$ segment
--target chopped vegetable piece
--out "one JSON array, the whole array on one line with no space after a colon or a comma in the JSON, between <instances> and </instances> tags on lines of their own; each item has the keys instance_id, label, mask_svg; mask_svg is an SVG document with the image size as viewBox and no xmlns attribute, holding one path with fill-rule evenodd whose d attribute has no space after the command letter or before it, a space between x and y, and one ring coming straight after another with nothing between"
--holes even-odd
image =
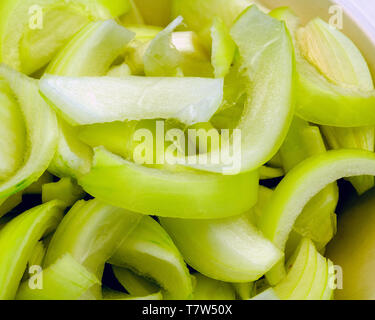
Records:
<instances>
[{"instance_id":1,"label":"chopped vegetable piece","mask_svg":"<svg viewBox=\"0 0 375 320\"><path fill-rule=\"evenodd\" d=\"M243 114L236 128L241 132L241 152L235 154L241 164L240 171L251 171L266 163L274 156L281 145L288 131L292 119L294 107L293 99L294 79L294 63L292 42L284 24L259 11L256 6L252 6L243 13L233 26L230 33L239 50L242 62L241 67L245 69L244 75L246 83L246 99ZM238 169L228 169L223 165L210 164L203 166L193 166L199 169L230 174L238 173ZM191 160L187 163L198 163ZM248 41L249 37L253 41Z\"/></svg>"},{"instance_id":2,"label":"chopped vegetable piece","mask_svg":"<svg viewBox=\"0 0 375 320\"><path fill-rule=\"evenodd\" d=\"M251 172L233 176L226 176L218 174L206 173L192 170L170 171L144 167L125 160L107 151L103 148L95 148L95 154L93 167L90 173L81 177L79 183L85 191L99 199L116 206L148 215L152 214L160 216L181 218L200 219L212 219L238 215L249 210L255 203L257 199L258 179L258 172Z\"/></svg>"},{"instance_id":3,"label":"chopped vegetable piece","mask_svg":"<svg viewBox=\"0 0 375 320\"><path fill-rule=\"evenodd\" d=\"M113 1L99 0L90 1L82 0L71 1L67 2L62 0L2 0L0 6L2 17L0 25L0 61L14 68L27 74L34 73L46 65L66 42L77 32L91 20L112 18L111 12L117 14L122 12L121 8L115 6L124 6L128 1L117 0Z\"/></svg>"},{"instance_id":4,"label":"chopped vegetable piece","mask_svg":"<svg viewBox=\"0 0 375 320\"><path fill-rule=\"evenodd\" d=\"M7 214L8 213L13 209L19 205L22 201L22 192L20 192L13 195L6 199L1 200L4 202L1 202L0 200L0 218Z\"/></svg>"},{"instance_id":5,"label":"chopped vegetable piece","mask_svg":"<svg viewBox=\"0 0 375 320\"><path fill-rule=\"evenodd\" d=\"M235 282L242 283L257 280L273 267L283 256L282 253L255 228L250 220L249 216L246 214L237 217L217 220L207 220L203 221L197 220L179 219L161 218L161 224L167 231L175 242L188 264L201 273L211 278L228 282Z\"/></svg>"},{"instance_id":6,"label":"chopped vegetable piece","mask_svg":"<svg viewBox=\"0 0 375 320\"><path fill-rule=\"evenodd\" d=\"M275 289L269 288L249 300L280 300L280 298L279 298L274 290Z\"/></svg>"},{"instance_id":7,"label":"chopped vegetable piece","mask_svg":"<svg viewBox=\"0 0 375 320\"><path fill-rule=\"evenodd\" d=\"M0 200L10 196L30 186L33 182L37 181L47 168L55 152L57 140L57 126L56 117L54 113L40 96L36 80L31 79L11 69L4 65L0 65L0 78L6 80L15 98L18 102L24 119L27 135L27 150L22 156L24 159L22 166L7 180L0 182Z\"/></svg>"},{"instance_id":8,"label":"chopped vegetable piece","mask_svg":"<svg viewBox=\"0 0 375 320\"><path fill-rule=\"evenodd\" d=\"M43 236L48 234L56 228L62 218L64 208L64 204L59 201L53 201L34 208L20 215L9 222L0 230L0 244L1 248L0 255L0 299L14 299L20 282L28 262L32 255L32 251L38 242Z\"/></svg>"},{"instance_id":9,"label":"chopped vegetable piece","mask_svg":"<svg viewBox=\"0 0 375 320\"><path fill-rule=\"evenodd\" d=\"M320 300L324 295L329 282L328 261L318 253L312 242L308 239L304 239L295 253L288 263L288 267L289 271L286 277L275 287L273 289L277 295L283 300Z\"/></svg>"},{"instance_id":10,"label":"chopped vegetable piece","mask_svg":"<svg viewBox=\"0 0 375 320\"><path fill-rule=\"evenodd\" d=\"M235 55L236 50L236 46L230 35L229 30L222 20L217 17L214 20L213 25L211 29L212 45L212 55L211 59L215 70L215 78L223 78L228 74Z\"/></svg>"},{"instance_id":11,"label":"chopped vegetable piece","mask_svg":"<svg viewBox=\"0 0 375 320\"><path fill-rule=\"evenodd\" d=\"M163 296L167 299L186 299L191 297L193 289L189 272L185 263L181 255L171 239L161 226L154 220L150 217L144 216L137 227L122 244L111 258L110 263L117 266L129 268L138 274L154 280L157 283L163 288Z\"/></svg>"},{"instance_id":12,"label":"chopped vegetable piece","mask_svg":"<svg viewBox=\"0 0 375 320\"><path fill-rule=\"evenodd\" d=\"M146 76L166 76L174 77L183 76L183 73L180 67L181 59L181 55L172 42L172 33L183 21L182 17L178 17L172 22L153 39L147 49L143 57L144 64L144 68Z\"/></svg>"},{"instance_id":13,"label":"chopped vegetable piece","mask_svg":"<svg viewBox=\"0 0 375 320\"><path fill-rule=\"evenodd\" d=\"M247 300L251 298L253 294L254 288L254 282L251 282L247 283L234 283L232 284L235 290L236 294L237 297L241 300Z\"/></svg>"},{"instance_id":14,"label":"chopped vegetable piece","mask_svg":"<svg viewBox=\"0 0 375 320\"><path fill-rule=\"evenodd\" d=\"M53 200L57 199L63 201L67 207L72 206L75 202L84 197L85 193L80 186L79 186L70 178L64 178L59 181L60 182L44 184L42 187L42 200L44 203Z\"/></svg>"},{"instance_id":15,"label":"chopped vegetable piece","mask_svg":"<svg viewBox=\"0 0 375 320\"><path fill-rule=\"evenodd\" d=\"M54 264L50 266L42 272L43 286L41 289L36 289L30 288L29 281L22 283L16 297L17 300L77 300L83 296L88 290L96 284L100 284L100 281L90 272L73 258L70 254L66 254L59 259Z\"/></svg>"},{"instance_id":16,"label":"chopped vegetable piece","mask_svg":"<svg viewBox=\"0 0 375 320\"><path fill-rule=\"evenodd\" d=\"M165 119L175 118L186 124L191 124L199 122L207 122L217 110L222 100L223 84L222 79L138 77L132 76L125 78L95 77L60 77L46 74L40 82L41 91L52 104L72 125L83 125L116 121L164 118ZM179 91L179 95L174 94Z\"/></svg>"},{"instance_id":17,"label":"chopped vegetable piece","mask_svg":"<svg viewBox=\"0 0 375 320\"><path fill-rule=\"evenodd\" d=\"M371 152L359 150L337 150L314 156L307 159L290 171L276 189L271 198L269 203L259 221L259 226L262 231L276 246L282 250L285 248L285 244L296 220L301 213L306 204L319 192L328 185L341 178L346 177L364 175L375 175L375 155ZM282 265L278 265L277 271L273 270L269 276L272 277L272 283L277 283L282 275Z\"/></svg>"}]
</instances>

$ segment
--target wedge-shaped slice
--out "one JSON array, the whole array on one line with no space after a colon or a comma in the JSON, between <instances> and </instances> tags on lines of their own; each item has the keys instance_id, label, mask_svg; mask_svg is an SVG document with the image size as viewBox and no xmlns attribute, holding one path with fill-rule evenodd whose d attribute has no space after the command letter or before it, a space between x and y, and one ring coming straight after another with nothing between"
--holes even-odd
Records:
<instances>
[{"instance_id":1,"label":"wedge-shaped slice","mask_svg":"<svg viewBox=\"0 0 375 320\"><path fill-rule=\"evenodd\" d=\"M322 299L328 285L328 261L318 253L313 243L308 239L304 239L295 253L288 263L288 267L289 271L286 277L277 286L273 288L276 294L283 300L318 300Z\"/></svg>"},{"instance_id":2,"label":"wedge-shaped slice","mask_svg":"<svg viewBox=\"0 0 375 320\"><path fill-rule=\"evenodd\" d=\"M116 121L150 119L162 118L166 119L175 118L186 124L193 124L199 122L207 122L218 109L223 98L223 81L219 79L187 78L167 78L130 76L126 78L94 77L62 77L47 75L40 81L40 87L43 94L72 125L83 125Z\"/></svg>"},{"instance_id":3,"label":"wedge-shaped slice","mask_svg":"<svg viewBox=\"0 0 375 320\"><path fill-rule=\"evenodd\" d=\"M241 62L241 69L244 70L243 77L246 87L244 92L246 96L243 114L236 128L241 132L241 152L235 152L234 156L240 161L234 161L241 164L240 170L227 170L225 165L211 164L199 167L199 169L230 174L235 174L239 171L250 171L256 169L270 160L280 147L288 131L292 119L294 108L293 92L294 88L294 63L292 42L284 24L261 12L256 6L252 6L244 12L234 24L230 33L239 50ZM212 156L216 159L221 157L212 152ZM190 159L187 163L200 163Z\"/></svg>"},{"instance_id":4,"label":"wedge-shaped slice","mask_svg":"<svg viewBox=\"0 0 375 320\"><path fill-rule=\"evenodd\" d=\"M0 267L0 299L14 299L19 285L29 260L32 256L33 250L41 238L55 230L62 218L65 205L59 201L53 201L34 208L20 215L12 220L3 227L0 232L0 241L1 247L0 258L1 262Z\"/></svg>"},{"instance_id":5,"label":"wedge-shaped slice","mask_svg":"<svg viewBox=\"0 0 375 320\"><path fill-rule=\"evenodd\" d=\"M90 21L100 19L109 19L113 17L112 14L118 15L126 12L127 8L127 1L119 0L112 1L102 0L95 0L91 1L83 0L70 1L58 0L3 0L0 4L1 19L0 22L0 61L14 68L27 74L33 73L45 66L70 38Z\"/></svg>"},{"instance_id":6,"label":"wedge-shaped slice","mask_svg":"<svg viewBox=\"0 0 375 320\"><path fill-rule=\"evenodd\" d=\"M297 66L297 107L296 111L297 115L306 120L318 124L339 127L350 127L373 126L375 123L375 90L365 91L349 85L343 86L332 81L322 74L319 70L303 57L297 40L295 39L295 47ZM300 25L298 17L288 8L281 8L272 12L271 15L276 18L287 22L289 30L295 38L298 29ZM361 55L352 42L337 30L330 28L330 41L338 41L357 56ZM361 69L355 78L361 77L361 81L367 81L369 76L367 71L362 79L364 67L363 62L359 69Z\"/></svg>"},{"instance_id":7,"label":"wedge-shaped slice","mask_svg":"<svg viewBox=\"0 0 375 320\"><path fill-rule=\"evenodd\" d=\"M112 20L94 22L89 24L73 37L63 50L55 57L48 67L47 72L52 74L64 76L102 76L107 73L111 65L123 52L129 41L133 38L134 34L119 25ZM59 119L59 141L57 151L49 169L55 175L61 177L69 176L76 178L77 174L89 171L92 157L92 150L87 146L78 140L76 130L70 126L61 119Z\"/></svg>"},{"instance_id":8,"label":"wedge-shaped slice","mask_svg":"<svg viewBox=\"0 0 375 320\"><path fill-rule=\"evenodd\" d=\"M114 265L129 268L139 274L148 278L152 279L163 288L163 296L167 299L187 299L191 298L193 289L189 271L180 253L167 233L157 222L150 217L144 216L136 228L117 250L109 262Z\"/></svg>"},{"instance_id":9,"label":"wedge-shaped slice","mask_svg":"<svg viewBox=\"0 0 375 320\"><path fill-rule=\"evenodd\" d=\"M53 264L62 256L67 253L71 254L74 259L96 275L100 280L101 278L105 263L113 254L121 243L134 229L139 222L142 216L119 208L112 207L95 199L86 202L82 201L77 202L64 218L55 233L51 241L43 264L47 267Z\"/></svg>"},{"instance_id":10,"label":"wedge-shaped slice","mask_svg":"<svg viewBox=\"0 0 375 320\"><path fill-rule=\"evenodd\" d=\"M96 284L100 284L99 280L83 266L74 259L70 254L66 254L45 270L41 274L43 281L42 288L36 289L30 288L28 280L21 284L16 297L17 300L77 300L87 292L90 288Z\"/></svg>"},{"instance_id":11,"label":"wedge-shaped slice","mask_svg":"<svg viewBox=\"0 0 375 320\"><path fill-rule=\"evenodd\" d=\"M0 181L9 178L22 164L24 155L26 151L26 136L25 123L20 109L6 81L0 79L0 117L1 121L0 132Z\"/></svg>"},{"instance_id":12,"label":"wedge-shaped slice","mask_svg":"<svg viewBox=\"0 0 375 320\"><path fill-rule=\"evenodd\" d=\"M201 273L211 278L222 281L244 283L257 280L273 267L284 255L268 240L262 235L252 223L248 215L246 214L237 217L217 220L207 220L203 221L186 219L179 219L161 218L161 223L173 239L188 264Z\"/></svg>"},{"instance_id":13,"label":"wedge-shaped slice","mask_svg":"<svg viewBox=\"0 0 375 320\"><path fill-rule=\"evenodd\" d=\"M4 65L0 65L0 78L6 80L16 100L18 101L23 117L27 134L27 149L25 153L17 156L24 159L22 166L8 179L0 183L0 199L8 197L26 188L34 182L37 181L47 168L53 156L56 149L57 137L57 123L55 114L45 102L39 93L37 81L29 78L9 68Z\"/></svg>"},{"instance_id":14,"label":"wedge-shaped slice","mask_svg":"<svg viewBox=\"0 0 375 320\"><path fill-rule=\"evenodd\" d=\"M360 90L367 91L374 90L374 86L370 71L364 58L355 45L343 34L319 18L316 18L298 31L298 38L300 47L305 58L316 67L324 75L335 84L345 87L349 86ZM342 128L322 126L322 131L325 136L330 148L336 149L345 148L362 149L370 151L374 151L374 127L350 128ZM349 179L360 194L372 188L374 184L374 177L356 177Z\"/></svg>"},{"instance_id":15,"label":"wedge-shaped slice","mask_svg":"<svg viewBox=\"0 0 375 320\"><path fill-rule=\"evenodd\" d=\"M335 181L344 177L358 176L363 175L375 175L375 155L371 152L359 150L337 150L310 157L291 170L277 187L259 220L259 225L264 234L280 249L284 250L286 242L296 220L299 216L308 202L325 187ZM283 264L279 264L278 268L274 268L268 275L272 283L277 283L283 275Z\"/></svg>"},{"instance_id":16,"label":"wedge-shaped slice","mask_svg":"<svg viewBox=\"0 0 375 320\"><path fill-rule=\"evenodd\" d=\"M143 58L144 64L145 75L148 76L171 76L169 77L184 76L180 66L181 60L182 58L179 52L172 42L172 33L183 21L182 17L178 17L172 22L153 39L147 49Z\"/></svg>"},{"instance_id":17,"label":"wedge-shaped slice","mask_svg":"<svg viewBox=\"0 0 375 320\"><path fill-rule=\"evenodd\" d=\"M133 211L145 214L179 218L208 219L220 218L237 215L247 211L254 205L257 199L258 181L258 172L251 172L234 176L227 176L190 170L172 171L149 168L127 161L107 151L103 148L96 148L93 167L90 173L81 177L79 183L85 191L107 203Z\"/></svg>"},{"instance_id":18,"label":"wedge-shaped slice","mask_svg":"<svg viewBox=\"0 0 375 320\"><path fill-rule=\"evenodd\" d=\"M97 76L106 74L114 60L123 53L127 44L131 41L135 34L119 25L113 20L107 20L105 21L93 22L89 24L78 33L72 39L59 53L52 61L47 68L46 73L63 76Z\"/></svg>"}]
</instances>

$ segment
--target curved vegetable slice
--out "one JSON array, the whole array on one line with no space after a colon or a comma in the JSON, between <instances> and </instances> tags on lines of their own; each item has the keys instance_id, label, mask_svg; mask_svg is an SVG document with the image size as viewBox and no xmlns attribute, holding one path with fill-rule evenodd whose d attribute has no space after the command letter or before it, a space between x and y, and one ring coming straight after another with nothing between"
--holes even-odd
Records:
<instances>
[{"instance_id":1,"label":"curved vegetable slice","mask_svg":"<svg viewBox=\"0 0 375 320\"><path fill-rule=\"evenodd\" d=\"M45 203L57 199L63 201L67 207L72 206L75 202L84 197L85 193L80 186L79 186L70 178L64 178L59 181L55 183L47 183L42 186L42 201Z\"/></svg>"},{"instance_id":2,"label":"curved vegetable slice","mask_svg":"<svg viewBox=\"0 0 375 320\"><path fill-rule=\"evenodd\" d=\"M106 74L114 60L124 51L127 44L133 37L133 33L118 25L112 20L107 20L89 24L81 30L53 60L47 69L47 73L63 76L102 76ZM76 178L77 174L84 173L89 171L92 157L92 150L76 138L77 134L76 130L60 119L59 124L60 137L57 151L49 169L51 172L60 177L68 176Z\"/></svg>"},{"instance_id":3,"label":"curved vegetable slice","mask_svg":"<svg viewBox=\"0 0 375 320\"><path fill-rule=\"evenodd\" d=\"M308 121L322 125L341 127L350 127L373 126L375 122L375 91L365 91L355 88L349 86L345 87L336 84L329 80L323 75L303 57L299 49L298 42L295 47L297 66L297 107L296 112L298 116ZM292 34L296 34L299 24L299 20L291 10L287 8L280 8L273 11L271 14L275 18L286 21ZM331 28L330 31L340 38L342 40L344 36L338 31ZM352 50L357 50L351 42ZM345 39L346 44L351 40Z\"/></svg>"},{"instance_id":4,"label":"curved vegetable slice","mask_svg":"<svg viewBox=\"0 0 375 320\"><path fill-rule=\"evenodd\" d=\"M277 295L284 300L318 300L322 299L328 285L328 261L318 253L315 247L311 241L304 238L294 255L288 263L289 267L288 266L289 271L286 277L275 287L273 289Z\"/></svg>"},{"instance_id":5,"label":"curved vegetable slice","mask_svg":"<svg viewBox=\"0 0 375 320\"><path fill-rule=\"evenodd\" d=\"M111 264L122 267L126 267L145 277L150 278L157 282L163 289L163 296L167 299L188 299L192 294L192 283L189 271L181 255L171 239L168 235L158 223L150 217L144 216L137 227L117 250L110 260Z\"/></svg>"},{"instance_id":6,"label":"curved vegetable slice","mask_svg":"<svg viewBox=\"0 0 375 320\"><path fill-rule=\"evenodd\" d=\"M175 172L144 167L125 160L107 151L103 148L96 148L93 167L90 173L81 177L79 183L85 191L99 199L113 205L144 214L181 218L206 219L220 218L237 215L247 211L254 205L257 199L258 181L258 172L253 172L232 176L226 176L190 170L183 170Z\"/></svg>"},{"instance_id":7,"label":"curved vegetable slice","mask_svg":"<svg viewBox=\"0 0 375 320\"><path fill-rule=\"evenodd\" d=\"M194 274L195 282L194 295L192 300L235 300L235 292L233 286L229 283L224 282L208 278L201 274Z\"/></svg>"},{"instance_id":8,"label":"curved vegetable slice","mask_svg":"<svg viewBox=\"0 0 375 320\"><path fill-rule=\"evenodd\" d=\"M151 119L162 118L166 119L175 118L186 124L193 124L199 122L207 122L218 109L223 98L223 79L183 78L167 78L130 76L126 78L94 77L61 77L50 75L45 75L40 82L40 87L43 94L61 113L72 125L83 125L117 121Z\"/></svg>"},{"instance_id":9,"label":"curved vegetable slice","mask_svg":"<svg viewBox=\"0 0 375 320\"><path fill-rule=\"evenodd\" d=\"M19 205L22 201L22 192L19 192L10 197L6 199L2 199L0 202L0 218L7 214L8 213L13 209Z\"/></svg>"},{"instance_id":10,"label":"curved vegetable slice","mask_svg":"<svg viewBox=\"0 0 375 320\"><path fill-rule=\"evenodd\" d=\"M374 86L370 71L364 58L360 52L349 38L319 18L316 18L298 31L298 38L301 49L305 58L310 62L324 75L331 81L340 86L345 87L349 86L360 90L367 91L374 90ZM334 149L346 148L355 149L362 149L370 151L374 151L374 127L348 128L326 127L322 125L322 131L330 147ZM363 177L356 177L349 179L360 194L372 188L374 184L374 177L365 176Z\"/></svg>"},{"instance_id":11,"label":"curved vegetable slice","mask_svg":"<svg viewBox=\"0 0 375 320\"><path fill-rule=\"evenodd\" d=\"M42 273L43 285L43 289L31 289L28 281L22 283L16 297L17 300L77 300L87 292L90 288L96 284L100 284L99 280L83 266L74 259L70 254L66 254L59 259Z\"/></svg>"},{"instance_id":12,"label":"curved vegetable slice","mask_svg":"<svg viewBox=\"0 0 375 320\"><path fill-rule=\"evenodd\" d=\"M273 267L283 256L281 252L256 229L250 220L249 216L246 214L241 216L227 219L202 221L198 220L193 220L161 218L161 224L167 231L175 242L188 264L201 273L213 279L229 282L250 282L258 279Z\"/></svg>"},{"instance_id":13,"label":"curved vegetable slice","mask_svg":"<svg viewBox=\"0 0 375 320\"><path fill-rule=\"evenodd\" d=\"M34 208L20 215L9 222L0 230L0 244L1 248L0 255L0 299L14 299L20 282L33 250L40 239L55 229L61 220L64 208L64 204L58 201L53 201Z\"/></svg>"},{"instance_id":14,"label":"curved vegetable slice","mask_svg":"<svg viewBox=\"0 0 375 320\"><path fill-rule=\"evenodd\" d=\"M216 78L220 78L224 77L228 74L235 55L236 50L236 46L230 35L229 30L222 20L220 18L216 17L213 22L213 26L211 27L212 47L212 55L211 60L215 70L214 72Z\"/></svg>"},{"instance_id":15,"label":"curved vegetable slice","mask_svg":"<svg viewBox=\"0 0 375 320\"><path fill-rule=\"evenodd\" d=\"M311 157L304 161L289 172L275 190L271 198L269 203L259 221L259 226L267 238L269 238L276 246L282 250L285 248L285 244L296 220L301 213L306 204L321 190L331 183L341 178L362 175L375 175L375 157L374 153L358 150L339 150L337 151L331 151ZM273 273L274 277L272 281L277 283L282 273L279 265L278 267L279 275Z\"/></svg>"},{"instance_id":16,"label":"curved vegetable slice","mask_svg":"<svg viewBox=\"0 0 375 320\"><path fill-rule=\"evenodd\" d=\"M91 23L81 30L53 60L47 68L46 73L63 76L97 76L106 74L114 60L124 52L126 45L134 38L134 33L122 27L112 20L108 20Z\"/></svg>"},{"instance_id":17,"label":"curved vegetable slice","mask_svg":"<svg viewBox=\"0 0 375 320\"><path fill-rule=\"evenodd\" d=\"M338 201L338 191L337 184L333 183L326 187L310 200L296 221L293 229L301 235L314 241L320 250L333 238L336 230L336 219L335 212ZM326 147L322 136L318 127L309 125L306 121L295 117L288 134L280 150L280 154L285 171L289 171L298 164L310 156L326 152Z\"/></svg>"},{"instance_id":18,"label":"curved vegetable slice","mask_svg":"<svg viewBox=\"0 0 375 320\"><path fill-rule=\"evenodd\" d=\"M102 203L95 199L87 202L81 201L77 202L64 218L55 233L49 245L45 259L45 266L49 266L56 262L60 257L67 253L71 254L74 259L93 273L100 279L103 271L105 262L110 258L124 239L129 235L139 222L141 216L123 209L113 207Z\"/></svg>"},{"instance_id":19,"label":"curved vegetable slice","mask_svg":"<svg viewBox=\"0 0 375 320\"><path fill-rule=\"evenodd\" d=\"M153 39L147 49L145 53L143 58L144 64L144 68L146 76L167 76L174 77L183 76L183 73L180 67L181 59L181 55L172 42L172 33L183 21L182 17L178 17L172 22Z\"/></svg>"},{"instance_id":20,"label":"curved vegetable slice","mask_svg":"<svg viewBox=\"0 0 375 320\"><path fill-rule=\"evenodd\" d=\"M97 0L92 1L82 0L71 1L67 2L62 0L5 0L1 2L0 9L2 16L0 24L0 61L18 70L28 74L34 73L46 65L60 48L78 31L91 20L112 18L111 12L117 14L121 12L118 6L122 6L128 1L117 0L113 1Z\"/></svg>"},{"instance_id":21,"label":"curved vegetable slice","mask_svg":"<svg viewBox=\"0 0 375 320\"><path fill-rule=\"evenodd\" d=\"M292 119L294 107L293 95L294 85L294 63L292 42L284 24L259 11L256 6L252 6L243 13L233 26L230 33L239 50L241 62L241 68L245 70L244 77L246 84L246 97L244 110L241 118L236 128L241 132L241 152L235 152L234 156L238 159L235 163L241 163L240 171L251 171L266 163L274 156L281 145L288 131ZM225 165L211 165L199 166L199 169L229 174L238 173L239 170L227 169ZM190 159L188 163L197 163ZM220 159L219 155L214 157Z\"/></svg>"},{"instance_id":22,"label":"curved vegetable slice","mask_svg":"<svg viewBox=\"0 0 375 320\"><path fill-rule=\"evenodd\" d=\"M156 293L160 291L160 287L155 284L147 279L134 273L131 270L119 267L112 266L113 271L116 278L120 283L131 295L136 296L147 296Z\"/></svg>"},{"instance_id":23,"label":"curved vegetable slice","mask_svg":"<svg viewBox=\"0 0 375 320\"><path fill-rule=\"evenodd\" d=\"M37 181L47 168L55 152L57 139L57 126L56 117L54 113L44 101L39 93L37 81L29 78L11 69L4 65L0 65L0 77L6 80L19 104L22 113L24 118L27 134L27 151L24 157L24 162L17 172L8 179L0 183L0 199L8 197L26 188L34 182Z\"/></svg>"},{"instance_id":24,"label":"curved vegetable slice","mask_svg":"<svg viewBox=\"0 0 375 320\"><path fill-rule=\"evenodd\" d=\"M0 117L1 121L0 134L1 138L0 143L0 181L8 178L22 165L23 155L26 151L26 147L25 143L26 139L25 124L21 111L16 101L12 95L10 88L4 80L0 80Z\"/></svg>"}]
</instances>

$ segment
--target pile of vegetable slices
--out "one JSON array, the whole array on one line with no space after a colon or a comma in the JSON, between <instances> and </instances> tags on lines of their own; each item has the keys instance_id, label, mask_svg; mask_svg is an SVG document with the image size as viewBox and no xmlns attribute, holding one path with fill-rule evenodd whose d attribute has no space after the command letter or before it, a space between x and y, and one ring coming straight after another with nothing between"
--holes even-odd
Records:
<instances>
[{"instance_id":1,"label":"pile of vegetable slices","mask_svg":"<svg viewBox=\"0 0 375 320\"><path fill-rule=\"evenodd\" d=\"M324 257L325 249L336 233L336 211L339 195L337 180L346 178L360 195L374 186L375 166L375 94L373 80L365 59L350 39L318 17L304 26L290 8L268 9L250 0L74 0L0 0L0 299L40 300L91 299L135 300L188 299L202 300L297 299L334 299L334 262ZM187 134L194 129L211 141L203 147ZM228 163L222 155L225 149L233 150ZM194 152L186 152L185 144L194 146ZM213 142L216 134L219 144Z\"/></svg>"}]
</instances>

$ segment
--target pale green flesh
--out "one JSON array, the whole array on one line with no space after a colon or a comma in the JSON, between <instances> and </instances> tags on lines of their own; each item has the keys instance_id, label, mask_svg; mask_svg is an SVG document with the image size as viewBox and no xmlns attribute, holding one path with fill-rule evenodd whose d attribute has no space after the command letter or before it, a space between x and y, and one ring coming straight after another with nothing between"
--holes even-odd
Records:
<instances>
[{"instance_id":1,"label":"pale green flesh","mask_svg":"<svg viewBox=\"0 0 375 320\"><path fill-rule=\"evenodd\" d=\"M122 267L127 267L139 274L153 280L163 288L163 296L167 299L186 299L191 297L192 293L192 285L190 275L184 260L171 239L161 226L154 220L150 217L144 217L137 227L127 239L117 250L110 260L111 264ZM143 292L135 292L134 295L138 295L143 294ZM150 294L155 292L148 292Z\"/></svg>"},{"instance_id":2,"label":"pale green flesh","mask_svg":"<svg viewBox=\"0 0 375 320\"><path fill-rule=\"evenodd\" d=\"M250 209L256 201L258 184L258 172L245 173L235 176L226 176L215 174L184 170L175 172L144 167L125 160L110 153L102 148L95 148L96 154L91 172L79 178L79 183L85 191L101 200L123 208L148 215L152 214L160 216L184 218L207 219L219 218L238 215Z\"/></svg>"},{"instance_id":3,"label":"pale green flesh","mask_svg":"<svg viewBox=\"0 0 375 320\"><path fill-rule=\"evenodd\" d=\"M53 231L61 221L64 208L64 204L58 201L54 201L34 208L22 214L7 224L0 230L0 241L2 249L0 253L0 257L2 262L0 268L0 299L14 299L17 289L30 257L33 249L39 240L45 235Z\"/></svg>"},{"instance_id":4,"label":"pale green flesh","mask_svg":"<svg viewBox=\"0 0 375 320\"><path fill-rule=\"evenodd\" d=\"M40 89L43 94L65 119L74 125L83 125L116 121L151 119L161 118L166 119L177 119L186 124L192 124L200 122L207 122L218 109L222 100L223 81L219 79L146 77L131 76L124 78L98 77L61 77L45 75L40 83ZM174 94L179 91L179 95Z\"/></svg>"},{"instance_id":5,"label":"pale green flesh","mask_svg":"<svg viewBox=\"0 0 375 320\"><path fill-rule=\"evenodd\" d=\"M10 196L26 188L34 182L37 181L47 168L53 156L56 149L57 137L57 123L55 114L47 105L39 94L37 82L3 65L0 65L0 77L6 80L18 102L24 119L27 136L27 149L24 155L24 161L21 167L8 179L0 183L0 199Z\"/></svg>"},{"instance_id":6,"label":"pale green flesh","mask_svg":"<svg viewBox=\"0 0 375 320\"><path fill-rule=\"evenodd\" d=\"M184 257L188 263L201 273L212 278L223 281L241 283L249 282L257 280L269 270L277 262L282 258L283 254L267 240L263 237L253 225L248 216L246 214L239 217L216 220L201 221L197 220L161 218L161 224L171 236Z\"/></svg>"},{"instance_id":7,"label":"pale green flesh","mask_svg":"<svg viewBox=\"0 0 375 320\"><path fill-rule=\"evenodd\" d=\"M43 280L43 289L31 289L28 281L22 283L17 293L16 300L77 300L82 296L93 286L100 283L98 279L70 255L66 254L56 261L57 262L44 270L42 274Z\"/></svg>"}]
</instances>

